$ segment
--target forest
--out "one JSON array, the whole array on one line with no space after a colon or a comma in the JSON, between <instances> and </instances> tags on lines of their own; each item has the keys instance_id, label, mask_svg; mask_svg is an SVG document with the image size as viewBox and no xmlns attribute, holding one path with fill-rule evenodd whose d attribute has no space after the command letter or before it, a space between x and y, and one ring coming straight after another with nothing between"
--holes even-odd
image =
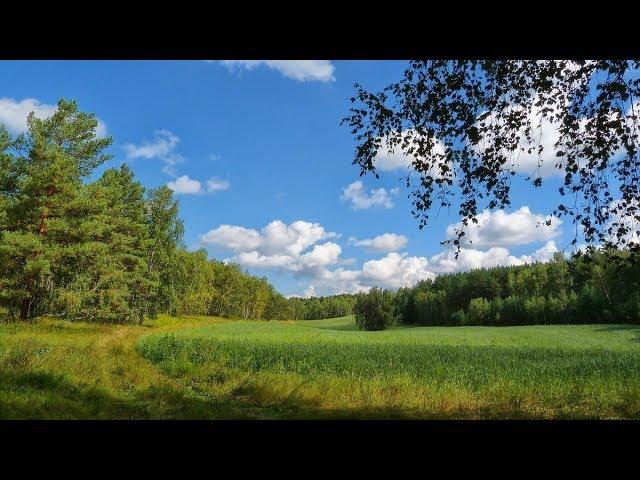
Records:
<instances>
[{"instance_id":1,"label":"forest","mask_svg":"<svg viewBox=\"0 0 640 480\"><path fill-rule=\"evenodd\" d=\"M0 125L0 317L25 319L47 315L69 320L100 322L137 323L162 313L173 315L208 315L229 318L272 319L312 319L342 316L350 314L353 300L349 295L317 299L286 299L264 278L253 277L236 265L209 259L204 249L191 252L185 248L178 201L169 187L145 189L127 165L107 169L95 180L89 180L96 169L112 158L105 151L112 139L96 137L97 118L92 114L81 112L74 101L60 100L55 114L45 120L29 115L28 134L14 136Z\"/></svg>"},{"instance_id":2,"label":"forest","mask_svg":"<svg viewBox=\"0 0 640 480\"><path fill-rule=\"evenodd\" d=\"M172 315L207 315L228 318L279 320L318 319L348 316L363 293L309 298L283 297L266 279L250 275L239 266L208 258L206 250L188 251L183 243L183 224L179 216L179 204L170 188L145 189L127 165L106 169L96 180L88 180L97 168L112 158L105 151L112 139L96 137L97 120L93 114L80 112L73 101L60 100L55 114L46 119L28 117L29 134L13 136L5 129L0 127L0 314L4 317L25 319L47 315L63 319L99 322L140 323L161 313ZM392 305L397 322L424 325L500 325L602 323L640 323L640 271L625 250L608 249L567 259L559 252L551 262L511 267L498 267L444 275L383 295Z\"/></svg>"},{"instance_id":3,"label":"forest","mask_svg":"<svg viewBox=\"0 0 640 480\"><path fill-rule=\"evenodd\" d=\"M558 251L551 262L505 267L499 267L442 275L433 280L422 281L413 288L398 289L393 300L396 315L405 323L425 325L505 325L550 324L629 323L640 323L640 270L627 251L615 250L611 251L595 251L588 255L574 255L570 260Z\"/></svg>"}]
</instances>

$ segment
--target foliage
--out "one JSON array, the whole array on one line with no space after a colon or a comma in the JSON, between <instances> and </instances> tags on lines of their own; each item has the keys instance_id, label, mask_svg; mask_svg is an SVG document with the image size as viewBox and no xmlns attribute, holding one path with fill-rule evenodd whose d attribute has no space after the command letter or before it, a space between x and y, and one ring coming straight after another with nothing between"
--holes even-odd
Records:
<instances>
[{"instance_id":1,"label":"foliage","mask_svg":"<svg viewBox=\"0 0 640 480\"><path fill-rule=\"evenodd\" d=\"M340 294L330 296L305 298L295 297L288 298L288 302L290 313L290 319L298 319L311 320L342 317L353 313L353 308L356 301L356 295L352 294Z\"/></svg>"},{"instance_id":2,"label":"foliage","mask_svg":"<svg viewBox=\"0 0 640 480\"><path fill-rule=\"evenodd\" d=\"M553 60L433 60L411 62L401 79L378 92L369 92L357 83L349 115L342 121L350 127L357 144L354 161L363 174L371 171L377 176L374 159L382 149L400 152L412 159L411 174L407 174L407 187L412 189L414 213L421 229L427 224L432 206L450 208L455 200L464 225L450 241L460 248L465 226L474 221L485 200L488 208L503 208L510 204L510 184L520 155L538 155L538 165L527 178L535 188L542 185L541 160L544 147L540 139L543 128L553 128L557 135L552 154L555 167L565 177L559 193L570 201L557 204L554 215L571 217L587 243L630 248L634 252L640 247L632 240L639 235L640 179L638 110L640 105L640 61L610 60L583 61Z\"/></svg>"},{"instance_id":3,"label":"foliage","mask_svg":"<svg viewBox=\"0 0 640 480\"><path fill-rule=\"evenodd\" d=\"M388 329L395 325L397 320L394 314L393 296L391 292L374 287L366 293L362 293L357 296L353 310L357 327L362 330L369 330L371 331Z\"/></svg>"},{"instance_id":4,"label":"foliage","mask_svg":"<svg viewBox=\"0 0 640 480\"><path fill-rule=\"evenodd\" d=\"M2 303L11 309L18 309L20 318L25 319L32 315L56 286L68 280L69 264L75 253L89 247L90 240L78 227L86 210L82 193L83 179L97 167L110 158L103 150L111 143L111 138L96 138L97 120L94 115L77 111L76 103L59 100L57 111L47 119L39 119L31 113L28 118L28 134L14 138L0 125L0 156L3 165L0 183L0 221L0 278L2 282Z\"/></svg>"},{"instance_id":5,"label":"foliage","mask_svg":"<svg viewBox=\"0 0 640 480\"><path fill-rule=\"evenodd\" d=\"M618 323L640 323L638 312L638 302L640 286L640 271L634 262L629 261L630 252L617 250L601 250L593 253L590 257L576 256L569 260L559 253L549 263L537 263L519 266L479 269L440 276L435 279L421 282L412 288L404 288L397 291L394 297L395 312L406 324L437 325L514 325L537 324Z\"/></svg>"},{"instance_id":6,"label":"foliage","mask_svg":"<svg viewBox=\"0 0 640 480\"><path fill-rule=\"evenodd\" d=\"M214 315L232 318L258 318L279 319L290 318L291 309L288 303L265 279L251 276L237 266L209 260L205 251L188 252L183 245L184 226L179 217L179 204L167 186L146 191L127 166L107 169L95 182L87 180L96 168L112 157L103 152L111 143L111 138L97 138L97 120L94 115L78 111L76 103L60 99L56 112L46 120L29 115L27 134L14 137L0 125L0 311L3 315L25 319L41 315L51 315L70 320L125 323L142 323L145 318L156 318L159 313L179 315ZM344 307L339 314L351 312Z\"/></svg>"}]
</instances>

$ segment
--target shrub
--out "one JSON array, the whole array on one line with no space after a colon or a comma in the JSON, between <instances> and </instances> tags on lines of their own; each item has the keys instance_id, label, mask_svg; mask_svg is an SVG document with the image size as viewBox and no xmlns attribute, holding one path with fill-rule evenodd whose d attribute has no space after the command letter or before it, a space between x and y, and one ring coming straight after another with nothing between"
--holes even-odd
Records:
<instances>
[{"instance_id":1,"label":"shrub","mask_svg":"<svg viewBox=\"0 0 640 480\"><path fill-rule=\"evenodd\" d=\"M481 325L490 323L491 317L491 303L485 298L479 297L481 298L473 298L470 302L467 312L468 322L469 325Z\"/></svg>"},{"instance_id":2,"label":"shrub","mask_svg":"<svg viewBox=\"0 0 640 480\"><path fill-rule=\"evenodd\" d=\"M524 324L526 319L525 316L524 301L521 297L512 295L505 298L502 303L502 307L501 316L503 324L508 325Z\"/></svg>"},{"instance_id":3,"label":"shrub","mask_svg":"<svg viewBox=\"0 0 640 480\"><path fill-rule=\"evenodd\" d=\"M450 323L453 325L466 325L468 322L467 317L463 309L460 309L452 314L450 318Z\"/></svg>"},{"instance_id":4,"label":"shrub","mask_svg":"<svg viewBox=\"0 0 640 480\"><path fill-rule=\"evenodd\" d=\"M356 300L353 311L354 311L356 326L361 330L367 330L371 331L388 329L395 325L397 320L394 314L394 308L393 295L388 291L384 291L374 286L368 293L359 294Z\"/></svg>"}]
</instances>

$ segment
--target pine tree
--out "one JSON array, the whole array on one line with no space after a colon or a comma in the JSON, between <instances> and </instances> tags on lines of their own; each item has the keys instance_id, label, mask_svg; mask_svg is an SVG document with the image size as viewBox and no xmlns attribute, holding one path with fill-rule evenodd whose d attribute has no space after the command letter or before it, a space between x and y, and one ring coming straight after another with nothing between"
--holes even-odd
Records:
<instances>
[{"instance_id":1,"label":"pine tree","mask_svg":"<svg viewBox=\"0 0 640 480\"><path fill-rule=\"evenodd\" d=\"M79 112L74 101L59 100L56 112L47 119L38 119L32 112L28 118L28 133L12 140L5 132L1 134L3 172L0 185L3 211L0 235L0 257L2 285L2 301L11 308L19 308L20 319L26 319L33 315L34 306L45 301L56 281L58 259L65 256L65 250L71 247L69 238L74 212L72 208L83 186L82 180L98 166L111 157L102 151L111 144L111 138L97 138L96 133L98 122L93 114Z\"/></svg>"},{"instance_id":2,"label":"pine tree","mask_svg":"<svg viewBox=\"0 0 640 480\"><path fill-rule=\"evenodd\" d=\"M165 186L155 189L149 190L146 200L146 221L149 240L146 252L147 265L148 269L147 275L155 284L145 304L146 312L153 318L160 312L169 312L176 302L179 288L177 284L178 279L175 273L178 261L177 249L182 247L184 230L183 222L178 218L179 208L178 202L173 196L173 191Z\"/></svg>"}]
</instances>

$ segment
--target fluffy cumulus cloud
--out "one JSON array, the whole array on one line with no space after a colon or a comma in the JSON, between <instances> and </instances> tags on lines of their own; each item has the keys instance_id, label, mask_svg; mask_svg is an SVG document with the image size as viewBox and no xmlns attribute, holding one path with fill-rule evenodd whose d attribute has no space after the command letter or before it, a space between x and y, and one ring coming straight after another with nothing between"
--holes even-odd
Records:
<instances>
[{"instance_id":1,"label":"fluffy cumulus cloud","mask_svg":"<svg viewBox=\"0 0 640 480\"><path fill-rule=\"evenodd\" d=\"M421 256L410 256L406 253L390 252L382 258L366 261L359 270L351 270L340 268L333 270L326 269L312 281L313 290L323 294L354 293L368 290L374 286L391 289L413 286L421 280L434 279L437 275L481 268L488 268L498 266L513 266L536 262L546 262L551 260L554 253L558 251L554 241L550 240L544 246L528 255L514 256L506 248L496 247L485 250L462 248L456 260L454 249L445 250L429 258Z\"/></svg>"},{"instance_id":2,"label":"fluffy cumulus cloud","mask_svg":"<svg viewBox=\"0 0 640 480\"><path fill-rule=\"evenodd\" d=\"M514 152L502 151L509 160L508 167L521 174L548 177L555 175L562 175L562 171L556 168L555 144L559 138L559 126L543 117L540 109L534 107L527 117L527 121L533 125L533 141L530 145L524 141L523 128L519 133L522 139L518 149ZM417 136L411 132L412 143L407 143L406 149L398 145L391 149L387 146L387 137L381 137L381 146L373 160L375 167L382 171L409 170L415 160L415 156L405 152L409 148L418 149ZM433 151L437 154L443 155L445 151L444 143L436 139ZM474 150L479 154L488 142L492 141L492 137L488 134L477 146ZM482 121L478 122L478 127L495 121L491 115ZM432 170L432 177L437 178L441 177L440 171ZM404 139L409 135L409 131L401 133ZM538 154L538 147L542 147L542 152Z\"/></svg>"},{"instance_id":3,"label":"fluffy cumulus cloud","mask_svg":"<svg viewBox=\"0 0 640 480\"><path fill-rule=\"evenodd\" d=\"M4 124L7 129L15 133L26 132L28 128L27 121L28 116L32 111L36 117L42 119L49 117L56 111L58 106L42 103L36 99L28 98L20 101L10 98L5 97L0 99L0 124ZM107 133L106 125L102 121L98 119L98 123L95 134L99 137L104 137Z\"/></svg>"},{"instance_id":4,"label":"fluffy cumulus cloud","mask_svg":"<svg viewBox=\"0 0 640 480\"><path fill-rule=\"evenodd\" d=\"M322 274L322 269L329 265L336 263L342 251L340 246L333 242L317 243L323 240L338 237L335 233L326 231L320 224L299 220L288 225L279 220L271 222L260 230L250 229L241 226L223 225L210 231L200 238L205 245L215 246L237 253L228 259L247 267L270 269L282 269L304 276L318 276Z\"/></svg>"},{"instance_id":5,"label":"fluffy cumulus cloud","mask_svg":"<svg viewBox=\"0 0 640 480\"><path fill-rule=\"evenodd\" d=\"M341 253L341 247L337 244L333 242L328 242L314 246L312 250L307 253L303 254L299 257L300 269L304 270L317 268L336 263Z\"/></svg>"},{"instance_id":6,"label":"fluffy cumulus cloud","mask_svg":"<svg viewBox=\"0 0 640 480\"><path fill-rule=\"evenodd\" d=\"M172 189L175 193L180 194L196 194L201 193L201 184L199 181L192 179L187 175L183 175L174 180L167 183L167 186Z\"/></svg>"},{"instance_id":7,"label":"fluffy cumulus cloud","mask_svg":"<svg viewBox=\"0 0 640 480\"><path fill-rule=\"evenodd\" d=\"M240 226L226 225L221 226L209 232L202 236L203 243L217 246L237 252L248 252L256 250L262 243L262 236L258 231Z\"/></svg>"},{"instance_id":8,"label":"fluffy cumulus cloud","mask_svg":"<svg viewBox=\"0 0 640 480\"><path fill-rule=\"evenodd\" d=\"M330 82L335 80L334 73L335 67L330 61L326 60L228 60L220 62L231 71L242 69L251 70L261 67L265 67L277 71L288 78L303 82L309 81Z\"/></svg>"},{"instance_id":9,"label":"fluffy cumulus cloud","mask_svg":"<svg viewBox=\"0 0 640 480\"><path fill-rule=\"evenodd\" d=\"M352 241L353 245L365 247L371 250L381 252L391 252L401 250L406 246L408 241L406 236L393 233L385 233L370 239L364 239L360 240L354 239Z\"/></svg>"},{"instance_id":10,"label":"fluffy cumulus cloud","mask_svg":"<svg viewBox=\"0 0 640 480\"><path fill-rule=\"evenodd\" d=\"M468 248L462 248L459 253L456 260L454 249L447 250L435 255L431 259L431 263L430 268L436 273L450 273L460 271L465 271L478 268L488 268L498 266L509 266L522 265L526 263L532 263L536 261L549 261L557 250L556 246L554 241L548 241L543 247L529 255L525 255L518 257L511 255L508 249L501 247L492 247L487 250L483 250Z\"/></svg>"},{"instance_id":11,"label":"fluffy cumulus cloud","mask_svg":"<svg viewBox=\"0 0 640 480\"><path fill-rule=\"evenodd\" d=\"M523 128L519 133L523 139L517 150L513 152L508 152L504 149L504 153L510 160L508 166L516 172L525 175L539 175L543 177L548 177L554 175L562 175L562 171L556 168L555 144L559 138L559 126L542 117L541 109L534 107L527 116L527 121L533 125L534 129L532 136L534 141L530 144L524 143ZM381 171L409 170L416 156L406 153L407 148L403 148L399 145L392 150L387 147L387 138L383 136L381 146L373 160L375 167ZM436 138L433 152L442 155L445 151L444 144ZM492 141L492 137L487 135L474 150L478 153L483 149L487 142ZM479 122L477 126L482 126L496 121L491 115ZM414 140L412 144L407 143L408 148L419 148L415 133L411 132L411 136ZM440 176L439 172L435 171L431 173L436 179ZM403 140L409 135L409 131L402 133ZM538 147L542 147L542 152L538 155Z\"/></svg>"},{"instance_id":12,"label":"fluffy cumulus cloud","mask_svg":"<svg viewBox=\"0 0 640 480\"><path fill-rule=\"evenodd\" d=\"M447 229L447 235L450 239L456 236L456 231L462 229L465 233L462 239L465 245L471 244L475 247L498 246L503 247L526 244L548 240L557 237L560 233L559 228L562 221L556 217L532 213L526 205L511 213L507 213L503 210L490 211L486 210L476 216L477 223L470 222L465 228L461 223L449 225ZM545 224L549 221L550 225Z\"/></svg>"},{"instance_id":13,"label":"fluffy cumulus cloud","mask_svg":"<svg viewBox=\"0 0 640 480\"><path fill-rule=\"evenodd\" d=\"M525 263L540 262L545 262L550 261L553 257L555 253L559 251L554 240L548 240L544 246L537 250L532 254L530 259Z\"/></svg>"},{"instance_id":14,"label":"fluffy cumulus cloud","mask_svg":"<svg viewBox=\"0 0 640 480\"><path fill-rule=\"evenodd\" d=\"M407 239L402 235L387 233L371 238L359 240L351 236L348 240L350 244L364 247L372 251L384 252L384 256L364 261L360 266L347 267L351 262L341 258L342 248L338 243L340 235L328 231L320 224L299 220L288 224L276 219L258 230L236 225L222 225L201 236L201 240L204 245L215 247L233 253L225 260L237 263L248 268L287 272L305 283L304 291L298 296L307 296L366 291L374 286L392 289L411 286L422 280L435 278L439 274L498 266L521 265L528 263L549 261L558 250L553 239L538 235L534 241L545 244L528 254L515 256L505 246L530 243L530 237L510 237L493 233L496 242L486 249L462 247L457 259L453 248L447 249L430 257L409 255L406 251ZM497 228L491 218L485 222L481 222L476 237L482 245L487 235L483 228L491 232ZM531 214L526 207L515 212L521 214Z\"/></svg>"},{"instance_id":15,"label":"fluffy cumulus cloud","mask_svg":"<svg viewBox=\"0 0 640 480\"><path fill-rule=\"evenodd\" d=\"M392 189L388 191L384 188L373 189L367 192L362 181L355 181L343 189L341 200L349 202L353 210L361 210L376 207L387 209L393 208L394 204L392 200L391 196L398 193L398 189Z\"/></svg>"},{"instance_id":16,"label":"fluffy cumulus cloud","mask_svg":"<svg viewBox=\"0 0 640 480\"><path fill-rule=\"evenodd\" d=\"M289 298L294 297L309 298L313 297L318 296L318 293L317 293L314 285L309 285L304 289L303 293L299 295L297 294L288 295L287 297Z\"/></svg>"},{"instance_id":17,"label":"fluffy cumulus cloud","mask_svg":"<svg viewBox=\"0 0 640 480\"><path fill-rule=\"evenodd\" d=\"M560 124L557 120L561 109L567 106L556 105L543 107L550 108L547 115L543 115L543 108L535 105L538 99L533 99L534 106L526 113L526 124L532 125L531 142L526 142L523 128L517 133L521 140L519 148L512 152L504 151L505 155L511 159L511 168L515 171L524 175L529 175L545 177L564 175L562 158L556 158L556 143L560 138ZM634 110L640 103L638 100L632 109L631 105L621 120L630 126L635 125L635 121L631 118ZM579 118L578 123L578 135L584 135L588 118ZM479 126L490 124L496 125L495 117L489 115L483 120L478 122ZM485 142L494 140L490 135L481 140L479 147L484 147ZM612 120L620 118L618 114L613 113L608 117ZM518 112L521 107L513 106L509 108L513 112ZM579 67L570 63L567 68L571 69ZM613 153L618 156L623 150ZM553 121L549 120L549 115L554 117ZM540 153L539 148L543 149Z\"/></svg>"},{"instance_id":18,"label":"fluffy cumulus cloud","mask_svg":"<svg viewBox=\"0 0 640 480\"><path fill-rule=\"evenodd\" d=\"M366 285L380 285L386 288L395 288L411 286L424 279L435 278L434 272L429 269L429 263L425 257L411 257L404 253L391 252L381 259L368 261L363 264L360 282Z\"/></svg>"}]
</instances>

